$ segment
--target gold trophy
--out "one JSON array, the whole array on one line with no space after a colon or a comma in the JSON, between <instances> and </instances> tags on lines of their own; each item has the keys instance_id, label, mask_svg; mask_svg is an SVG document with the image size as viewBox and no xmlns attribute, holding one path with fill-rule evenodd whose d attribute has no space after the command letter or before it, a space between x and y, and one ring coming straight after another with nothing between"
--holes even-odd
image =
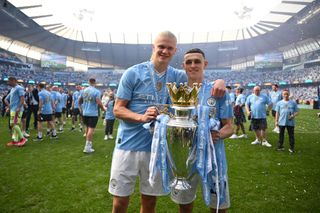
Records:
<instances>
[{"instance_id":1,"label":"gold trophy","mask_svg":"<svg viewBox=\"0 0 320 213\"><path fill-rule=\"evenodd\" d=\"M174 110L174 115L170 116L169 122L167 124L167 139L170 158L172 159L172 172L174 176L173 180L171 182L171 188L179 190L186 190L192 188L188 182L193 175L191 170L192 164L195 159L191 157L191 151L193 144L197 124L192 117L192 112L196 107L198 103L198 94L202 84L194 83L192 87L188 87L187 83L183 84L182 83L177 87L176 83L168 83L166 84L172 103L172 107Z\"/></svg>"}]
</instances>

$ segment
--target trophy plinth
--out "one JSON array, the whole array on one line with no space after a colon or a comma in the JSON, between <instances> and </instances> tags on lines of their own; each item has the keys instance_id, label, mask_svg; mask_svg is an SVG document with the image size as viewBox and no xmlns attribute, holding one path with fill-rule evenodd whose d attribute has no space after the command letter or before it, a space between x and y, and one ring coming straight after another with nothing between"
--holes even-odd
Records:
<instances>
[{"instance_id":1,"label":"trophy plinth","mask_svg":"<svg viewBox=\"0 0 320 213\"><path fill-rule=\"evenodd\" d=\"M193 145L194 137L196 130L197 126L196 122L192 118L192 111L195 107L197 103L197 96L201 86L201 84L194 84L192 88L190 88L185 84L180 84L180 88L177 88L175 82L174 84L168 83L167 86L171 100L173 104L172 108L174 109L174 115L172 116L167 124L167 137L169 153L173 162L173 173L174 177L171 183L171 187L178 190L186 190L192 188L188 182L192 176L191 171L192 163L194 162L194 158L190 155L191 149Z\"/></svg>"}]
</instances>

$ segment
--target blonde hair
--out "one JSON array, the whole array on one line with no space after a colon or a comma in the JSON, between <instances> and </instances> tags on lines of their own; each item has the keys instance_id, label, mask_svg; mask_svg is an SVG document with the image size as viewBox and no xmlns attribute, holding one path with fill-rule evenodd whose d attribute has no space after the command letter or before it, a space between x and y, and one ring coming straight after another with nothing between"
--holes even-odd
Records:
<instances>
[{"instance_id":1,"label":"blonde hair","mask_svg":"<svg viewBox=\"0 0 320 213\"><path fill-rule=\"evenodd\" d=\"M154 42L154 44L156 40L160 37L167 37L175 41L176 44L177 42L177 37L170 31L163 31L161 32L155 37Z\"/></svg>"}]
</instances>

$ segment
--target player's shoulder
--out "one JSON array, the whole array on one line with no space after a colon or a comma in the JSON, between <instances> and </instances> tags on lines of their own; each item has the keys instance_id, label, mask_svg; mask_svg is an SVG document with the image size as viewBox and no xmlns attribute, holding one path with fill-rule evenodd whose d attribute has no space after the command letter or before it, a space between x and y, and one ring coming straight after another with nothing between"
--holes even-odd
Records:
<instances>
[{"instance_id":1,"label":"player's shoulder","mask_svg":"<svg viewBox=\"0 0 320 213\"><path fill-rule=\"evenodd\" d=\"M138 73L142 70L147 69L149 69L150 65L150 62L141 62L143 63L136 64L128 68L125 72L126 73Z\"/></svg>"},{"instance_id":2,"label":"player's shoulder","mask_svg":"<svg viewBox=\"0 0 320 213\"><path fill-rule=\"evenodd\" d=\"M296 101L292 100L289 100L289 104L290 103L294 105L297 105Z\"/></svg>"},{"instance_id":3,"label":"player's shoulder","mask_svg":"<svg viewBox=\"0 0 320 213\"><path fill-rule=\"evenodd\" d=\"M282 100L281 100L277 102L276 105L281 105L285 102Z\"/></svg>"}]
</instances>

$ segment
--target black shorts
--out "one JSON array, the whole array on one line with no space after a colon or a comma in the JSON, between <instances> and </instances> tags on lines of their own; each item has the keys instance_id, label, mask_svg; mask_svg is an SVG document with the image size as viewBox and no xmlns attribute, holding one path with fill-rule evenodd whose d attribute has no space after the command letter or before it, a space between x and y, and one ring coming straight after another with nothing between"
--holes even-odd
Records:
<instances>
[{"instance_id":1,"label":"black shorts","mask_svg":"<svg viewBox=\"0 0 320 213\"><path fill-rule=\"evenodd\" d=\"M79 108L75 108L74 110L73 108L72 114L75 116L80 115L80 112Z\"/></svg>"},{"instance_id":2,"label":"black shorts","mask_svg":"<svg viewBox=\"0 0 320 213\"><path fill-rule=\"evenodd\" d=\"M52 114L41 114L39 115L38 116L38 121L43 122L48 121L52 121L53 119L52 118Z\"/></svg>"},{"instance_id":3,"label":"black shorts","mask_svg":"<svg viewBox=\"0 0 320 213\"><path fill-rule=\"evenodd\" d=\"M83 116L83 122L87 127L91 128L95 128L97 124L98 120L98 116Z\"/></svg>"},{"instance_id":4,"label":"black shorts","mask_svg":"<svg viewBox=\"0 0 320 213\"><path fill-rule=\"evenodd\" d=\"M235 125L239 125L246 122L246 118L244 113L242 110L238 113L240 114L234 115L234 121Z\"/></svg>"},{"instance_id":5,"label":"black shorts","mask_svg":"<svg viewBox=\"0 0 320 213\"><path fill-rule=\"evenodd\" d=\"M272 116L275 117L276 115L276 111L274 110L272 110Z\"/></svg>"},{"instance_id":6,"label":"black shorts","mask_svg":"<svg viewBox=\"0 0 320 213\"><path fill-rule=\"evenodd\" d=\"M252 118L251 121L251 126L252 130L263 130L267 129L267 120L265 119L256 119Z\"/></svg>"},{"instance_id":7,"label":"black shorts","mask_svg":"<svg viewBox=\"0 0 320 213\"><path fill-rule=\"evenodd\" d=\"M62 113L60 112L55 112L55 116L56 118L60 118L62 115Z\"/></svg>"},{"instance_id":8,"label":"black shorts","mask_svg":"<svg viewBox=\"0 0 320 213\"><path fill-rule=\"evenodd\" d=\"M25 119L27 115L27 111L25 109L22 114L22 117L20 118Z\"/></svg>"},{"instance_id":9,"label":"black shorts","mask_svg":"<svg viewBox=\"0 0 320 213\"><path fill-rule=\"evenodd\" d=\"M66 113L67 109L68 108L62 108L62 112L63 114Z\"/></svg>"}]
</instances>

